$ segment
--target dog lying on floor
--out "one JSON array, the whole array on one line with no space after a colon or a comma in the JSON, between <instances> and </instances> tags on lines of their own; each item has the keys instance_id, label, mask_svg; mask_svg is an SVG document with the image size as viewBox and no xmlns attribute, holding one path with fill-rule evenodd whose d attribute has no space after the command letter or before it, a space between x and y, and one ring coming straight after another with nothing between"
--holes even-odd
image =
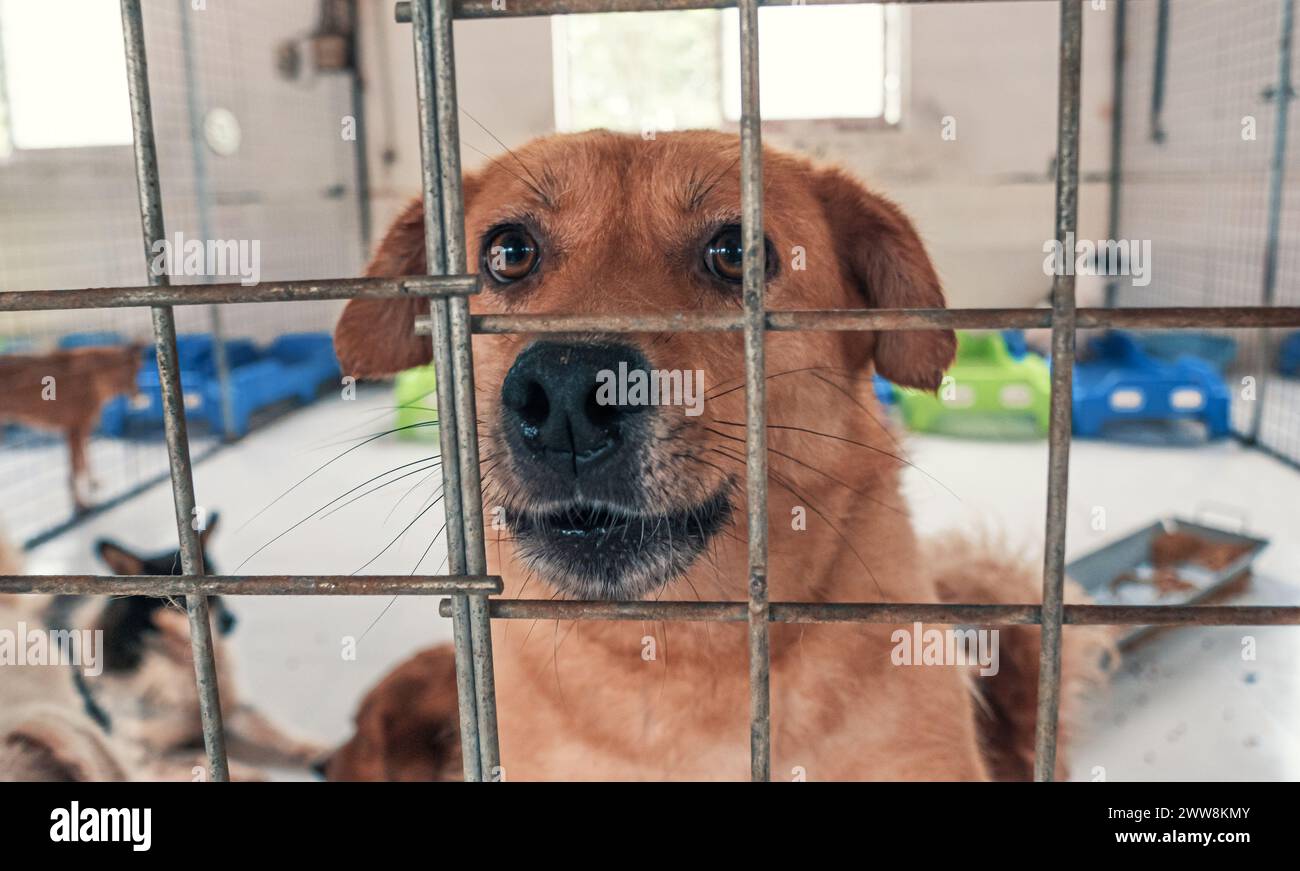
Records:
<instances>
[{"instance_id":1,"label":"dog lying on floor","mask_svg":"<svg viewBox=\"0 0 1300 871\"><path fill-rule=\"evenodd\" d=\"M744 371L740 333L600 335L475 335L473 341L486 511L504 519L509 533L488 544L489 571L505 578L505 595L584 599L745 600ZM738 139L698 130L643 138L601 131L543 138L463 179L469 262L482 276L483 292L470 298L473 313L617 314L739 309L742 277ZM905 458L871 391L871 369L902 386L935 390L954 354L955 336L947 329L891 332L781 332L767 334L769 584L772 601L945 602L1021 603L1039 601L1040 572L1015 557L957 537L919 543L898 486ZM739 624L596 622L511 626L497 620L493 635L503 775L508 779L745 779L749 773L747 629ZM1024 779L1030 776L1039 642L1035 627L1001 627L1001 670L986 678L962 666L900 667L891 656L900 626L775 624L771 626L772 768L775 778L912 780ZM903 212L841 171L768 149L763 156L767 305L772 310L941 307L945 298L924 246ZM450 647L420 653L387 678L362 702L355 736L327 766L331 780L458 777L456 694ZM430 360L430 343L413 332L422 301L357 299L348 303L334 336L344 371L359 377L384 376ZM706 401L699 415L688 404L612 402L598 393L609 372L703 373ZM422 207L415 202L391 226L367 274L396 276L426 273ZM1108 631L1077 628L1065 632L1062 740L1067 740L1079 690L1096 674Z\"/></svg>"},{"instance_id":2,"label":"dog lying on floor","mask_svg":"<svg viewBox=\"0 0 1300 871\"><path fill-rule=\"evenodd\" d=\"M0 355L0 422L14 421L34 427L64 433L69 451L69 485L75 509L84 512L90 505L90 495L94 485L88 466L87 445L105 403L119 394L135 394L137 373L142 359L142 345L79 348L34 355Z\"/></svg>"},{"instance_id":3,"label":"dog lying on floor","mask_svg":"<svg viewBox=\"0 0 1300 871\"><path fill-rule=\"evenodd\" d=\"M183 605L158 597L11 596L0 605L0 612L33 628L102 631L102 654L93 668L26 667L26 689L19 698L8 680L0 690L0 709L21 710L30 702L41 716L24 718L28 727L17 731L0 728L0 762L0 780L189 780L207 775L187 616ZM239 700L222 639L232 631L236 623L221 597L209 598L232 780L265 780L261 765L308 769L324 758L323 748L290 735L262 713ZM101 539L95 552L118 575L180 575L179 551L143 557L114 542ZM218 522L214 513L200 536L207 566L206 545Z\"/></svg>"},{"instance_id":4,"label":"dog lying on floor","mask_svg":"<svg viewBox=\"0 0 1300 871\"><path fill-rule=\"evenodd\" d=\"M124 780L128 777L117 746L88 713L73 680L71 669L34 664L17 664L7 660L0 667L0 776L0 781L47 781L70 782ZM43 613L53 597L25 595L0 595L0 633L17 645L30 629L43 627ZM23 563L16 549L0 536L0 575L21 575Z\"/></svg>"}]
</instances>

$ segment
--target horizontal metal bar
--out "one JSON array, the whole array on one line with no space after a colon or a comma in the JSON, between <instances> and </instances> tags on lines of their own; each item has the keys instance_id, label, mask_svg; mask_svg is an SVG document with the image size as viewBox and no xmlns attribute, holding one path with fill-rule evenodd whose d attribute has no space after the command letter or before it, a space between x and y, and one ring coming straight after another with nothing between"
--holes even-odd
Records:
<instances>
[{"instance_id":1,"label":"horizontal metal bar","mask_svg":"<svg viewBox=\"0 0 1300 871\"><path fill-rule=\"evenodd\" d=\"M771 623L855 623L888 624L919 621L925 623L963 625L1013 625L1041 623L1041 608L1037 605L969 605L890 603L815 603L773 602L770 606ZM576 601L497 599L490 601L490 617L497 619L537 619L617 621L660 620L687 622L747 622L749 605L745 602L656 602ZM1064 624L1077 625L1300 625L1300 606L1110 606L1064 605ZM440 614L451 615L451 600L440 602Z\"/></svg>"},{"instance_id":2,"label":"horizontal metal bar","mask_svg":"<svg viewBox=\"0 0 1300 871\"><path fill-rule=\"evenodd\" d=\"M1271 328L1300 326L1300 307L1275 307L1246 306L1242 307L1167 307L1145 308L1077 308L1077 328L1124 327L1155 329L1175 329L1213 327L1222 328Z\"/></svg>"},{"instance_id":3,"label":"horizontal metal bar","mask_svg":"<svg viewBox=\"0 0 1300 871\"><path fill-rule=\"evenodd\" d=\"M0 312L158 306L314 301L357 298L450 297L477 294L481 286L477 274L288 281L245 286L237 283L181 286L148 286L0 292ZM1048 328L1053 324L1050 308L995 308L939 309L908 309L767 311L766 324L769 331L820 331ZM653 332L743 332L743 312L684 312L672 313L584 315L476 315L471 318L473 331L482 334L595 332L618 333ZM1205 328L1300 328L1300 306L1247 306L1235 307L1078 308L1078 328L1127 327L1157 329ZM429 334L428 318L418 318L417 332Z\"/></svg>"},{"instance_id":4,"label":"horizontal metal bar","mask_svg":"<svg viewBox=\"0 0 1300 871\"><path fill-rule=\"evenodd\" d=\"M835 330L985 328L992 329L1012 325L1022 328L1050 326L1051 312L1045 309L917 309L910 310L768 311L765 318L767 329L781 331L810 330ZM743 332L744 318L743 312L682 312L678 313L587 315L480 315L473 318L475 331L479 333L567 333L590 332L621 333L656 332Z\"/></svg>"},{"instance_id":5,"label":"horizontal metal bar","mask_svg":"<svg viewBox=\"0 0 1300 871\"><path fill-rule=\"evenodd\" d=\"M509 0L503 3L498 0L456 0L453 5L455 19L526 17L578 14L660 11L714 10L737 7L737 0ZM1002 0L800 0L805 5L851 5L869 2L904 5L935 5L945 3L960 3L964 4L1002 2ZM410 0L401 0L395 4L395 20L400 23L409 23L411 19ZM759 0L759 6L791 6L793 0Z\"/></svg>"},{"instance_id":6,"label":"horizontal metal bar","mask_svg":"<svg viewBox=\"0 0 1300 871\"><path fill-rule=\"evenodd\" d=\"M177 286L152 286L0 292L0 312L153 306L173 306L239 303L291 302L364 298L444 297L474 294L479 290L479 277L475 274L448 276L415 276L396 278L364 278L268 282L251 285L231 283Z\"/></svg>"},{"instance_id":7,"label":"horizontal metal bar","mask_svg":"<svg viewBox=\"0 0 1300 871\"><path fill-rule=\"evenodd\" d=\"M1052 310L1043 308L996 308L988 309L900 309L809 311L767 311L766 328L773 331L816 331L1047 328L1053 324ZM487 334L599 332L614 333L663 332L742 332L743 312L688 312L661 314L559 315L478 315L473 318L474 332ZM1078 328L1121 327L1168 329L1207 327L1235 328L1300 327L1300 307L1163 307L1159 308L1078 309L1076 321Z\"/></svg>"},{"instance_id":8,"label":"horizontal metal bar","mask_svg":"<svg viewBox=\"0 0 1300 871\"><path fill-rule=\"evenodd\" d=\"M0 577L0 594L121 595L171 596L190 595L333 595L338 596L500 594L503 588L501 577L492 575L430 576L388 575L300 576L287 575L273 576L113 576L91 575L19 575Z\"/></svg>"}]
</instances>

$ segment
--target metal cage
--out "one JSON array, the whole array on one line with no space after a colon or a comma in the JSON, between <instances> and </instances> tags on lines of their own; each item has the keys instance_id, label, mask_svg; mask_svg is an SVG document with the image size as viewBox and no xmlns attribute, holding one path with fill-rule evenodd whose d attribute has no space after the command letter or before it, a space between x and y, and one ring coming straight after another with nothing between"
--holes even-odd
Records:
<instances>
[{"instance_id":1,"label":"metal cage","mask_svg":"<svg viewBox=\"0 0 1300 871\"><path fill-rule=\"evenodd\" d=\"M464 775L470 781L501 779L489 619L728 621L748 623L752 780L770 780L769 624L835 622L1036 624L1042 626L1034 778L1051 781L1055 765L1063 624L1293 625L1300 623L1300 606L1088 606L1063 603L1065 526L1075 329L1100 326L1259 328L1300 326L1300 307L1076 309L1073 274L1054 277L1051 309L909 309L854 311L765 311L758 56L758 8L788 0L511 0L499 10L493 0L413 0L397 3L397 18L413 25L429 276L169 288L167 275L152 274L144 287L1 293L0 311L150 306L161 379L173 495L184 576L120 577L111 581L117 594L185 595L211 781L229 780L209 618L209 595L447 595L440 611L453 619ZM467 273L452 32L453 19L716 8L739 6L742 76L741 166L744 257L743 312L596 316L470 315L468 296L478 290L478 276ZM919 330L953 328L1051 327L1053 360L1043 593L1041 604L1005 605L771 602L768 595L764 343L767 330ZM734 331L744 333L748 528L748 602L592 602L489 599L503 589L501 578L487 575L473 384L472 334L512 332ZM191 522L196 502L177 361L173 305L413 296L429 299L434 362L442 385L438 398L448 525L449 575L414 577L205 576L197 531ZM121 0L145 261L164 232L140 0ZM1062 243L1075 228L1077 212L1082 0L1061 0L1055 238ZM101 594L106 580L98 576L13 576L0 578L0 593ZM885 0L889 2L986 2L993 0ZM856 0L807 0L816 6ZM1290 45L1289 17L1280 36Z\"/></svg>"}]
</instances>

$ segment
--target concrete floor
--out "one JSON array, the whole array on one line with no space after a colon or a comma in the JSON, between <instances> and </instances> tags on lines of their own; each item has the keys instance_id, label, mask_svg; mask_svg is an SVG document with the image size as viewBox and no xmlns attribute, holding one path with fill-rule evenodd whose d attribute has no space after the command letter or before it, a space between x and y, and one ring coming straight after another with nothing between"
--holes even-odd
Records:
<instances>
[{"instance_id":1,"label":"concrete floor","mask_svg":"<svg viewBox=\"0 0 1300 871\"><path fill-rule=\"evenodd\" d=\"M67 479L69 462L66 441L61 435L15 428L0 431L0 490L6 499L0 506L0 525L11 540L19 543L38 535L43 536L75 515L72 494ZM168 470L167 451L161 438L112 438L95 434L87 445L87 464L93 480L91 499L94 504L108 503L126 494L144 482L167 476ZM198 457L217 443L216 437L196 430L191 440L193 454Z\"/></svg>"},{"instance_id":2,"label":"concrete floor","mask_svg":"<svg viewBox=\"0 0 1300 871\"><path fill-rule=\"evenodd\" d=\"M438 446L386 437L324 464L367 436L392 427L391 393L384 390L362 390L354 401L328 398L279 420L195 466L195 487L199 506L221 515L209 546L209 557L220 572L252 574L344 574L360 570L373 574L410 574L443 522L439 504L427 512L402 539L380 553L423 510L437 486L436 469L426 469ZM240 622L230 637L242 697L304 734L332 744L349 737L353 710L364 692L393 666L417 649L450 638L450 622L436 615L437 598L422 597L235 597L228 604ZM107 535L140 552L175 549L175 525L170 490L160 485L29 553L30 573L106 572L92 551L95 539ZM264 544L368 479L412 462L417 463L354 491L320 514L253 556ZM420 565L428 574L444 570L445 548L441 537ZM344 643L357 638L355 660L343 659ZM368 494L372 487L408 474L385 489Z\"/></svg>"},{"instance_id":3,"label":"concrete floor","mask_svg":"<svg viewBox=\"0 0 1300 871\"><path fill-rule=\"evenodd\" d=\"M436 486L436 469L427 468L437 444L381 439L328 462L360 438L386 428L391 417L389 393L369 388L351 402L327 398L268 427L196 467L199 504L222 514L210 555L222 572L266 573L400 573L441 571L445 552L441 538L422 556L443 522L438 505L416 520ZM1145 644L1128 658L1071 754L1074 777L1083 780L1215 780L1300 779L1300 633L1292 628L1178 628ZM1273 540L1256 564L1255 579L1239 603L1300 604L1300 473L1232 443L1193 448L1157 448L1079 441L1072 446L1068 557L1075 558L1165 515L1204 518ZM301 732L332 744L348 737L354 707L364 691L410 652L450 637L450 623L436 615L437 598L245 598L229 603L241 621L231 639L242 696ZM1028 548L1041 547L1046 487L1046 443L996 443L913 436L908 447L913 461L954 491L955 497L923 475L909 471L905 487L922 533L973 524L1002 531ZM29 572L102 572L91 553L93 540L107 534L135 548L161 550L175 546L170 492L160 486L39 548L30 555ZM302 524L254 555L264 544L367 479L396 468L397 472L353 492L333 507L359 496L355 503ZM1258 659L1242 660L1242 637L1253 636ZM359 639L355 661L342 657L347 638ZM409 475L372 494L370 488L398 475ZM1098 508L1105 510L1105 529L1093 529Z\"/></svg>"},{"instance_id":4,"label":"concrete floor","mask_svg":"<svg viewBox=\"0 0 1300 871\"><path fill-rule=\"evenodd\" d=\"M1289 627L1189 627L1166 631L1128 654L1106 697L1098 701L1071 756L1072 775L1079 780L1300 780L1300 633ZM1272 540L1257 560L1249 589L1232 604L1300 605L1300 473L1268 457L1230 442L1191 448L1158 448L1080 440L1072 443L1066 560L1078 557L1163 517L1176 516L1233 529L1244 523L1247 533ZM920 475L910 476L908 494L922 532L935 532L979 518L979 524L1016 535L1039 552L1044 523L1047 458L1046 443L999 444L913 436L912 459L959 494L961 503ZM1243 639L1253 637L1256 660L1243 660ZM1092 528L1097 509L1105 511L1105 529Z\"/></svg>"}]
</instances>

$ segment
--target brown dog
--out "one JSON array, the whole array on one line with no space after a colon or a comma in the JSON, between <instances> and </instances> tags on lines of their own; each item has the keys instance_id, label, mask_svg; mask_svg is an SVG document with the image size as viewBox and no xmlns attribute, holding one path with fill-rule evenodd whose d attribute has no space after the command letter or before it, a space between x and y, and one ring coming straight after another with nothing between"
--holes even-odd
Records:
<instances>
[{"instance_id":1,"label":"brown dog","mask_svg":"<svg viewBox=\"0 0 1300 871\"><path fill-rule=\"evenodd\" d=\"M740 334L681 333L621 335L477 335L473 338L486 511L505 520L509 533L488 544L489 570L504 577L507 597L556 595L576 599L744 600L746 596L743 361ZM736 137L699 131L639 137L597 132L544 138L464 179L469 263L482 274L483 292L470 299L473 312L616 314L739 309L741 279L739 145ZM952 332L936 331L769 333L767 337L770 587L772 601L1029 602L1039 597L1036 572L953 538L921 547L898 488L904 454L871 393L871 367L896 384L934 390L955 353ZM746 628L739 624L595 622L511 626L493 626L503 773L509 779L742 779L749 772ZM980 779L1027 776L1037 667L1037 630L1003 632L1002 674L979 679L969 667L895 665L896 638L914 627L775 624L771 629L773 774L779 779ZM768 307L773 310L938 307L945 303L940 284L916 231L899 209L840 171L770 150L763 155ZM409 661L363 702L356 737L336 756L329 773L337 779L386 777L414 768L393 762L418 731L438 748L427 775L456 768L444 740L456 722L454 677L446 650ZM429 360L429 342L412 331L421 301L354 300L339 321L335 344L347 373L379 377ZM609 372L703 372L707 400L700 415L683 405L601 398ZM422 210L415 203L392 226L368 272L392 276L425 273ZM1066 633L1067 693L1097 660L1084 647L1097 637L1072 630Z\"/></svg>"},{"instance_id":2,"label":"brown dog","mask_svg":"<svg viewBox=\"0 0 1300 871\"><path fill-rule=\"evenodd\" d=\"M142 346L133 344L128 346L79 348L34 355L0 355L0 422L13 421L35 427L65 433L69 451L69 484L74 504L79 511L88 508L91 484L87 463L87 443L105 403L114 396L135 393Z\"/></svg>"},{"instance_id":3,"label":"brown dog","mask_svg":"<svg viewBox=\"0 0 1300 871\"><path fill-rule=\"evenodd\" d=\"M443 645L420 652L398 666L367 694L357 714L355 736L328 758L324 772L330 780L413 782L462 780L462 760L459 742L456 681L454 656L450 647Z\"/></svg>"}]
</instances>

